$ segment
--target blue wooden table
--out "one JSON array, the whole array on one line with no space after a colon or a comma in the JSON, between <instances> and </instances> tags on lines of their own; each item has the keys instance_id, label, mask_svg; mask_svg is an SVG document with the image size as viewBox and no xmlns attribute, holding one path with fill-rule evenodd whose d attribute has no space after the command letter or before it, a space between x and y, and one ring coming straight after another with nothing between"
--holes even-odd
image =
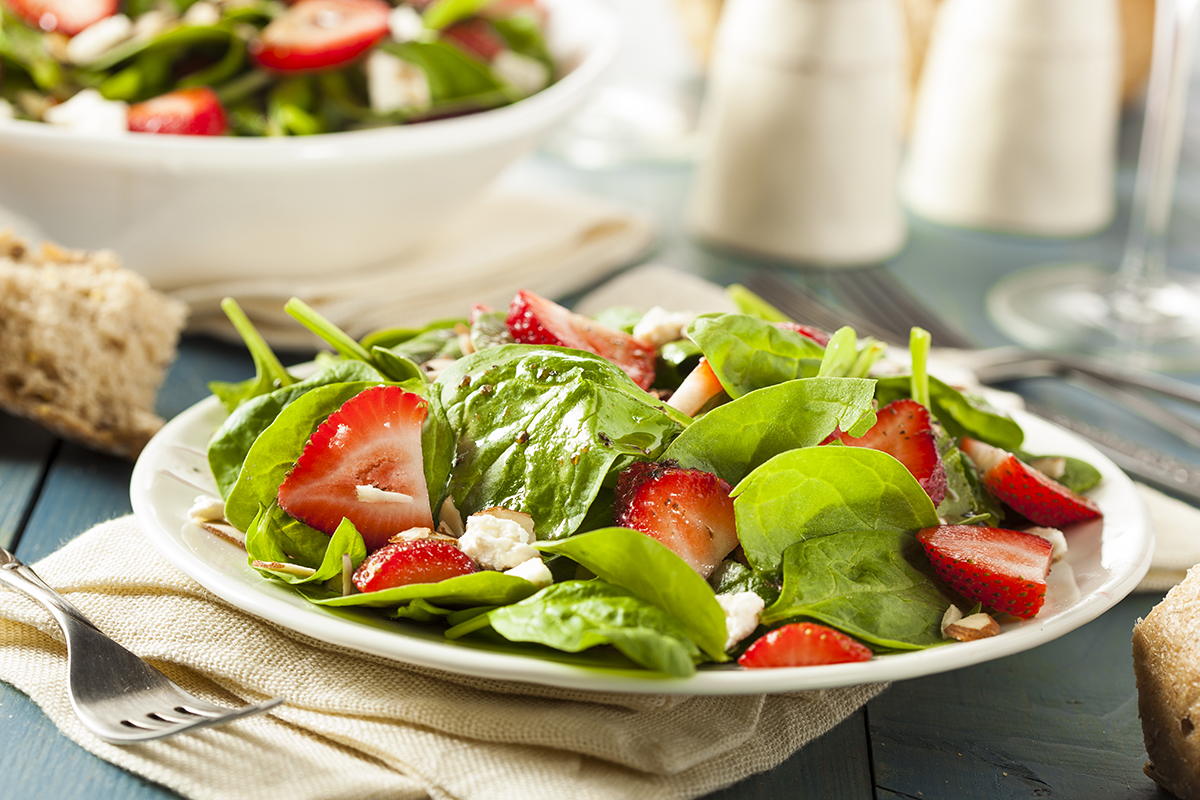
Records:
<instances>
[{"instance_id":1,"label":"blue wooden table","mask_svg":"<svg viewBox=\"0 0 1200 800\"><path fill-rule=\"evenodd\" d=\"M1093 800L1165 797L1142 772L1145 755L1137 714L1130 641L1131 628L1162 596L1133 595L1090 624L1032 651L953 672L896 683L867 706L777 768L715 794L720 799L770 798L959 800L963 798L1073 798ZM0 413L0 541L32 563L98 522L131 512L128 492L131 464L60 441L30 424ZM1125 224L1119 217L1105 233L1077 241L1035 240L950 230L914 220L908 246L887 268L987 345L1005 342L982 310L985 288L1011 269L1046 261L1096 258L1113 263L1119 255ZM62 736L24 695L0 683L0 797L88 800L145 800L175 795L95 758ZM554 162L532 160L518 169L517 183L566 186L615 199L655 215L664 224L656 259L723 282L743 279L748 271L763 267L700 248L688 238L679 221L691 174L686 165L642 166L598 172L577 172ZM242 349L202 338L186 338L160 397L159 412L168 418L205 396L207 380L239 380L253 371ZM1098 425L1115 429L1195 462L1175 439L1051 381L1037 381L1017 388ZM1187 240L1193 227L1186 225L1174 248L1185 257L1200 258L1200 242ZM1184 215L1200 209L1199 203L1184 207Z\"/></svg>"}]
</instances>

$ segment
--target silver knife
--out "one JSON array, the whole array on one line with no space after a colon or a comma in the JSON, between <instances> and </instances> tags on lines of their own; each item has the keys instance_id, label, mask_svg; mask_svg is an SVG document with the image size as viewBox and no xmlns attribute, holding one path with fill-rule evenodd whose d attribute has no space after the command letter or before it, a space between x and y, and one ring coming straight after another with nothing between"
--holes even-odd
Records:
<instances>
[{"instance_id":1,"label":"silver knife","mask_svg":"<svg viewBox=\"0 0 1200 800\"><path fill-rule=\"evenodd\" d=\"M1040 404L1027 402L1026 407L1028 411L1078 435L1086 440L1133 478L1155 486L1195 505L1200 505L1200 467L1188 463L1133 442L1120 436L1075 419Z\"/></svg>"}]
</instances>

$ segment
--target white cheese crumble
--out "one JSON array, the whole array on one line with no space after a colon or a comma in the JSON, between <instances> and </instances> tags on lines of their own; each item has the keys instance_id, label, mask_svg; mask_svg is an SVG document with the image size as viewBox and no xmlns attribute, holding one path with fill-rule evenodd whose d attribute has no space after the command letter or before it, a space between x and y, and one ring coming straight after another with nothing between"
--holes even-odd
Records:
<instances>
[{"instance_id":1,"label":"white cheese crumble","mask_svg":"<svg viewBox=\"0 0 1200 800\"><path fill-rule=\"evenodd\" d=\"M188 512L188 520L195 522L225 522L225 510L223 501L219 498L205 495L197 496Z\"/></svg>"},{"instance_id":2,"label":"white cheese crumble","mask_svg":"<svg viewBox=\"0 0 1200 800\"><path fill-rule=\"evenodd\" d=\"M355 489L358 502L373 504L412 504L415 500L411 495L400 492L386 490L370 485L357 485Z\"/></svg>"},{"instance_id":3,"label":"white cheese crumble","mask_svg":"<svg viewBox=\"0 0 1200 800\"><path fill-rule=\"evenodd\" d=\"M765 601L754 592L745 591L733 593L717 594L715 598L725 613L727 636L725 647L727 652L748 636L758 627L761 614L765 607Z\"/></svg>"},{"instance_id":4,"label":"white cheese crumble","mask_svg":"<svg viewBox=\"0 0 1200 800\"><path fill-rule=\"evenodd\" d=\"M1062 531L1056 528L1044 527L1030 527L1025 532L1039 536L1051 542L1052 546L1052 562L1057 562L1066 554L1068 547L1065 537Z\"/></svg>"},{"instance_id":5,"label":"white cheese crumble","mask_svg":"<svg viewBox=\"0 0 1200 800\"><path fill-rule=\"evenodd\" d=\"M204 0L200 0L189 7L182 17L184 24L196 26L213 26L221 21L221 11L215 4Z\"/></svg>"},{"instance_id":6,"label":"white cheese crumble","mask_svg":"<svg viewBox=\"0 0 1200 800\"><path fill-rule=\"evenodd\" d=\"M85 65L96 61L113 47L133 35L134 25L130 18L123 14L116 14L99 20L72 37L66 44L66 55L71 62L78 65Z\"/></svg>"},{"instance_id":7,"label":"white cheese crumble","mask_svg":"<svg viewBox=\"0 0 1200 800\"><path fill-rule=\"evenodd\" d=\"M133 30L133 36L143 41L153 38L173 24L175 20L175 16L162 9L151 9L137 18Z\"/></svg>"},{"instance_id":8,"label":"white cheese crumble","mask_svg":"<svg viewBox=\"0 0 1200 800\"><path fill-rule=\"evenodd\" d=\"M530 546L534 540L533 534L515 520L502 518L481 512L467 518L465 532L459 539L459 546L463 552L485 568L499 570L511 569L533 558L540 558L539 552Z\"/></svg>"},{"instance_id":9,"label":"white cheese crumble","mask_svg":"<svg viewBox=\"0 0 1200 800\"><path fill-rule=\"evenodd\" d=\"M695 319L695 314L689 311L679 312L670 312L660 306L655 306L649 310L633 328L632 336L639 341L657 348L669 342L678 340L683 337L683 330Z\"/></svg>"},{"instance_id":10,"label":"white cheese crumble","mask_svg":"<svg viewBox=\"0 0 1200 800\"><path fill-rule=\"evenodd\" d=\"M521 95L526 96L534 94L547 86L550 80L550 73L545 64L533 58L505 49L498 53L491 63L492 71L501 81L516 89Z\"/></svg>"},{"instance_id":11,"label":"white cheese crumble","mask_svg":"<svg viewBox=\"0 0 1200 800\"><path fill-rule=\"evenodd\" d=\"M89 133L109 135L121 134L128 131L127 113L128 105L123 102L106 100L96 89L84 89L65 102L47 108L43 115L43 121L55 125L72 128Z\"/></svg>"},{"instance_id":12,"label":"white cheese crumble","mask_svg":"<svg viewBox=\"0 0 1200 800\"><path fill-rule=\"evenodd\" d=\"M532 583L540 589L549 586L553 583L553 575L540 557L536 557L523 562L513 568L506 570L504 574L522 578Z\"/></svg>"},{"instance_id":13,"label":"white cheese crumble","mask_svg":"<svg viewBox=\"0 0 1200 800\"><path fill-rule=\"evenodd\" d=\"M428 78L419 67L386 52L376 49L368 57L365 65L371 109L378 113L388 113L401 110L427 108L431 102L431 93Z\"/></svg>"},{"instance_id":14,"label":"white cheese crumble","mask_svg":"<svg viewBox=\"0 0 1200 800\"><path fill-rule=\"evenodd\" d=\"M15 108L10 102L4 99L0 98L0 120L11 120L15 118Z\"/></svg>"},{"instance_id":15,"label":"white cheese crumble","mask_svg":"<svg viewBox=\"0 0 1200 800\"><path fill-rule=\"evenodd\" d=\"M392 39L400 43L419 40L424 36L426 29L421 16L413 7L405 5L393 9L389 15L388 22L389 31Z\"/></svg>"}]
</instances>

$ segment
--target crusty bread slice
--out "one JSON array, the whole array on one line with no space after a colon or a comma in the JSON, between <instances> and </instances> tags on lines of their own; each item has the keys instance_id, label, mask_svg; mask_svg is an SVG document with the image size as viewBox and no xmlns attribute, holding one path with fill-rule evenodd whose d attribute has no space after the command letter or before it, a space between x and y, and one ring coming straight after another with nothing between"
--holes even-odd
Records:
<instances>
[{"instance_id":1,"label":"crusty bread slice","mask_svg":"<svg viewBox=\"0 0 1200 800\"><path fill-rule=\"evenodd\" d=\"M152 289L143 277L122 267L113 252L70 251L47 243L34 250L8 232L0 232L0 409L33 419L60 435L99 450L129 457L135 456L164 422L154 411L159 388L173 359L187 312L187 306Z\"/></svg>"},{"instance_id":2,"label":"crusty bread slice","mask_svg":"<svg viewBox=\"0 0 1200 800\"><path fill-rule=\"evenodd\" d=\"M1200 565L1190 570L1185 580L1171 590L1146 618L1138 621L1133 631L1133 658L1139 710L1149 762L1145 768L1146 774L1181 800L1200 800Z\"/></svg>"}]
</instances>

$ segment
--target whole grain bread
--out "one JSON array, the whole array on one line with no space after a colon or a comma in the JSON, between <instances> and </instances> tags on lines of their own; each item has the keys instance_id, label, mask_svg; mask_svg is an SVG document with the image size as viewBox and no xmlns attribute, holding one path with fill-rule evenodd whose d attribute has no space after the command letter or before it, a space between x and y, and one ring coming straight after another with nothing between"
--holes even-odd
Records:
<instances>
[{"instance_id":1,"label":"whole grain bread","mask_svg":"<svg viewBox=\"0 0 1200 800\"><path fill-rule=\"evenodd\" d=\"M1200 800L1200 649L1200 565L1190 570L1185 580L1171 590L1146 618L1138 621L1133 631L1133 659L1140 717L1149 761L1145 768L1146 774L1181 800Z\"/></svg>"},{"instance_id":2,"label":"whole grain bread","mask_svg":"<svg viewBox=\"0 0 1200 800\"><path fill-rule=\"evenodd\" d=\"M172 361L187 314L187 306L152 289L143 277L122 267L113 252L67 250L49 243L32 249L9 232L0 232L0 409L35 420L61 436L102 451L133 458L164 422L154 411L159 388Z\"/></svg>"}]
</instances>

